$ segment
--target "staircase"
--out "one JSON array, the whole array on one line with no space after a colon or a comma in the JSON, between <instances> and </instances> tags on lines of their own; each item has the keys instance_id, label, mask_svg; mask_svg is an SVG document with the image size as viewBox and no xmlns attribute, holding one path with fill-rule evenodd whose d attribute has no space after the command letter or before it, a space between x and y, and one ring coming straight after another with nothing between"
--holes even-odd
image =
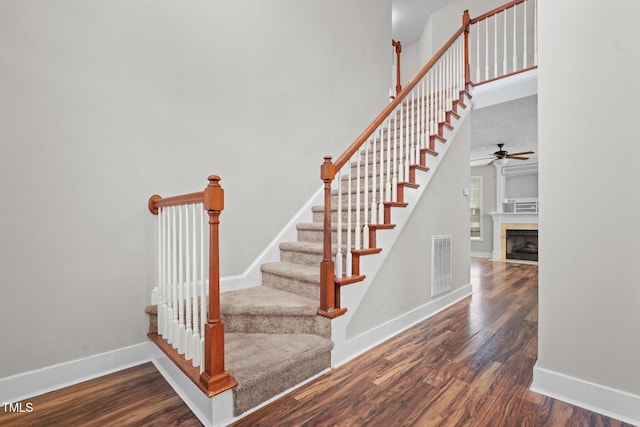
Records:
<instances>
[{"instance_id":1,"label":"staircase","mask_svg":"<svg viewBox=\"0 0 640 427\"><path fill-rule=\"evenodd\" d=\"M327 156L320 172L324 183L324 205L311 206L312 221L296 224L297 240L279 243L280 261L261 264L261 285L220 293L220 317L224 326L224 370L239 383L233 389L233 416L238 416L325 371L348 356L355 354L373 343L360 341L353 349L344 336L350 313L356 311L368 284L366 275L374 276L404 225L453 140L458 126L470 109L468 43L469 26L473 23L465 11L463 25L353 144L334 162ZM341 301L341 289L347 286L360 291L351 293ZM497 9L475 21L480 21L498 13ZM183 197L190 201L201 198L195 194ZM377 264L361 261L378 257ZM148 309L153 323L155 314L153 309ZM517 5L512 1L504 10Z\"/></svg>"},{"instance_id":2,"label":"staircase","mask_svg":"<svg viewBox=\"0 0 640 427\"><path fill-rule=\"evenodd\" d=\"M261 264L262 282L260 286L221 293L220 298L221 317L225 327L225 368L238 383L233 392L235 417L323 372L331 368L331 353L333 348L331 319L317 314L320 295L320 271L318 267L323 258L323 232L324 206L312 206L313 222L296 224L297 240L280 244L280 261ZM338 215L341 215L342 245L346 244L348 232L347 218L350 213L354 225L356 220L345 205L338 209L338 188L332 191L332 227L333 259L336 255ZM398 194L416 190L419 186L416 182L416 175L429 173L428 159L440 155L434 148L423 148L418 164L410 166L409 180L399 184ZM453 109L446 114L446 120L437 127L437 132L430 137L432 147L446 143L445 132L453 129L459 110L467 108L464 102L465 92L453 104ZM384 224L371 224L371 248L364 249L362 254L374 256L383 249L375 247L376 235L397 226L391 222L392 210L407 208L406 202L389 203ZM352 200L356 198L356 173L343 175L341 185L343 199L346 191L351 190ZM400 127L394 121L390 122L393 128L400 128L405 139L415 129L408 120L404 120ZM346 284L360 281L363 277L344 276L340 281ZM372 193L371 182L366 190L361 181L360 192L363 201L365 191ZM383 129L383 137L390 131L390 140L394 139L394 129ZM346 255L342 254L343 275L346 275ZM155 313L149 308L152 325L155 321ZM355 230L351 226L351 239L355 239ZM404 109L412 108L408 101Z\"/></svg>"}]
</instances>

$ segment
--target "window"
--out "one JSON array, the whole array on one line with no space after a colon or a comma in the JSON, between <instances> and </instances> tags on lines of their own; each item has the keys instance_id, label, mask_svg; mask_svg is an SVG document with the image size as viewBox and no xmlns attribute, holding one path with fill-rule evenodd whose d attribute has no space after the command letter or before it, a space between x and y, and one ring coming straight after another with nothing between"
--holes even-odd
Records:
<instances>
[{"instance_id":1,"label":"window","mask_svg":"<svg viewBox=\"0 0 640 427\"><path fill-rule=\"evenodd\" d=\"M482 212L482 176L476 176L471 178L470 183L470 234L471 240L482 240L482 221L483 217Z\"/></svg>"}]
</instances>

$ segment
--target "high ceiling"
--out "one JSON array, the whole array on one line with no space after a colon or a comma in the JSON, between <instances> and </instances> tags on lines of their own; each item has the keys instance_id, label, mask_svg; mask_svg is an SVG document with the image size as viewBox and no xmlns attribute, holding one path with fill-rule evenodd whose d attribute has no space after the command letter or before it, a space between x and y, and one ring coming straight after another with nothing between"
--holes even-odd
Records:
<instances>
[{"instance_id":1,"label":"high ceiling","mask_svg":"<svg viewBox=\"0 0 640 427\"><path fill-rule=\"evenodd\" d=\"M392 0L392 37L396 40L400 40L405 45L411 44L418 40L429 17L433 12L453 2L453 0Z\"/></svg>"},{"instance_id":2,"label":"high ceiling","mask_svg":"<svg viewBox=\"0 0 640 427\"><path fill-rule=\"evenodd\" d=\"M504 143L503 149L511 153L526 151L535 151L534 155L527 156L530 162L537 162L538 132L537 95L527 97L505 102L474 110L471 116L471 159L486 158L498 149L497 144Z\"/></svg>"}]
</instances>

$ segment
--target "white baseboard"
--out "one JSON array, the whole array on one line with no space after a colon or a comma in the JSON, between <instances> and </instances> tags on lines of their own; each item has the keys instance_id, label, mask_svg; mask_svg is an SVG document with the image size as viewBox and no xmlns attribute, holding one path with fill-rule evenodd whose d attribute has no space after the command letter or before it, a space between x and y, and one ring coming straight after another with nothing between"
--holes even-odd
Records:
<instances>
[{"instance_id":1,"label":"white baseboard","mask_svg":"<svg viewBox=\"0 0 640 427\"><path fill-rule=\"evenodd\" d=\"M640 396L629 393L542 368L536 363L533 370L533 380L530 390L534 392L578 406L627 423L640 426Z\"/></svg>"},{"instance_id":2,"label":"white baseboard","mask_svg":"<svg viewBox=\"0 0 640 427\"><path fill-rule=\"evenodd\" d=\"M467 297L472 294L472 285L468 284L406 313L380 325L364 333L352 338L346 340L334 334L332 338L334 342L334 348L332 352L332 366L336 367L341 365L422 321L432 316ZM342 318L336 318L334 321Z\"/></svg>"},{"instance_id":3,"label":"white baseboard","mask_svg":"<svg viewBox=\"0 0 640 427\"><path fill-rule=\"evenodd\" d=\"M150 342L142 343L119 349L27 372L18 374L0 379L0 402L15 402L26 399L115 372L150 361Z\"/></svg>"},{"instance_id":4,"label":"white baseboard","mask_svg":"<svg viewBox=\"0 0 640 427\"><path fill-rule=\"evenodd\" d=\"M472 251L471 254L472 257L487 258L492 258L492 252L478 252Z\"/></svg>"}]
</instances>

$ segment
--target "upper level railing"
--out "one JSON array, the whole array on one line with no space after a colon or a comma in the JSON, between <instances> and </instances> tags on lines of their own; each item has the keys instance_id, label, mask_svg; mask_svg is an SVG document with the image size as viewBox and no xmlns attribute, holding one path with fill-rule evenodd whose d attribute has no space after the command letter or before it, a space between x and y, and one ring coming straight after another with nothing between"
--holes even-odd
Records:
<instances>
[{"instance_id":1,"label":"upper level railing","mask_svg":"<svg viewBox=\"0 0 640 427\"><path fill-rule=\"evenodd\" d=\"M214 175L208 178L209 184L204 191L166 198L155 195L150 198L148 203L150 211L158 216L158 334L174 349L167 354L182 368L188 363L196 369L196 378L191 378L210 396L232 388L236 383L224 369L224 328L220 313L219 242L219 217L224 207L224 193L219 183L220 178ZM189 376L192 370L183 368Z\"/></svg>"},{"instance_id":2,"label":"upper level railing","mask_svg":"<svg viewBox=\"0 0 640 427\"><path fill-rule=\"evenodd\" d=\"M515 0L470 20L469 58L470 68L470 77L476 85L491 81L535 68L538 62L537 53L537 0Z\"/></svg>"},{"instance_id":3,"label":"upper level railing","mask_svg":"<svg viewBox=\"0 0 640 427\"><path fill-rule=\"evenodd\" d=\"M468 10L464 12L461 26L434 56L396 96L353 143L334 162L331 156L326 156L321 167L321 178L324 183L324 224L323 255L320 274L320 306L318 313L331 318L341 315L347 310L340 305L340 287L363 279L359 266L360 256L381 251L375 244L375 232L380 229L391 228L390 209L395 206L405 206L403 197L404 189L415 185L415 170L427 170L426 155L438 155L434 151L435 141L442 138L443 130L450 125L450 118L462 102L463 95L475 84L526 70L537 64L537 57L535 0L516 0L473 19L469 17ZM476 71L474 84L472 69ZM512 52L508 62L507 52Z\"/></svg>"}]
</instances>

